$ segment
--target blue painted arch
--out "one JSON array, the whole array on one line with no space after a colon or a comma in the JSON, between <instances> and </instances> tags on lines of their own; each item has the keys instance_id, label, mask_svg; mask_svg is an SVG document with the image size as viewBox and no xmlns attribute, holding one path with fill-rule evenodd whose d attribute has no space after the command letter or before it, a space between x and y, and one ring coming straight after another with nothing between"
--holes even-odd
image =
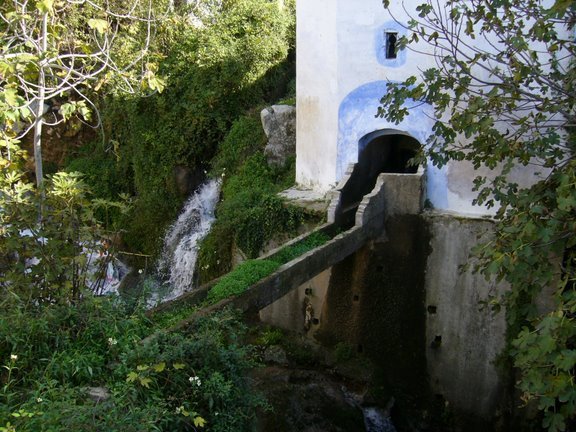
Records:
<instances>
[{"instance_id":1,"label":"blue painted arch","mask_svg":"<svg viewBox=\"0 0 576 432\"><path fill-rule=\"evenodd\" d=\"M367 83L358 87L345 96L339 106L338 117L337 161L336 166L338 181L342 178L349 164L358 162L358 157L360 148L372 134L384 133L378 131L392 130L397 131L394 133L409 135L424 145L432 131L434 123L432 108L428 105L416 104L410 108L410 113L400 124L396 125L376 116L380 99L386 94L388 81L381 80ZM439 208L447 208L447 201L446 176L444 170L438 169L429 164L427 169L428 187L427 194L433 205Z\"/></svg>"}]
</instances>

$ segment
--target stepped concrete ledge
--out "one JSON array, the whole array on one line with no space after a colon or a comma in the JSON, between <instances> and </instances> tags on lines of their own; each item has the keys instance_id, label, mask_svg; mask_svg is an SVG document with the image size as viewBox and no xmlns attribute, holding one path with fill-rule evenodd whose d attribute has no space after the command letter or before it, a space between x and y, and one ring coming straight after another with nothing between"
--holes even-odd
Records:
<instances>
[{"instance_id":1,"label":"stepped concrete ledge","mask_svg":"<svg viewBox=\"0 0 576 432\"><path fill-rule=\"evenodd\" d=\"M329 198L324 194L320 192L308 189L304 189L296 187L292 187L277 194L291 204L317 213L325 213L329 204Z\"/></svg>"}]
</instances>

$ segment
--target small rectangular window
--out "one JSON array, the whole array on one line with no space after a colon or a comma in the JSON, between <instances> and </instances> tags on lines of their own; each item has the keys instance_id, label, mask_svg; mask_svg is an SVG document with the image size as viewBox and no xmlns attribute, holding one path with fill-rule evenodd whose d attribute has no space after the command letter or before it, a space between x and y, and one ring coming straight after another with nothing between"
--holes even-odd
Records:
<instances>
[{"instance_id":1,"label":"small rectangular window","mask_svg":"<svg viewBox=\"0 0 576 432\"><path fill-rule=\"evenodd\" d=\"M386 53L386 58L389 59L395 59L397 56L397 33L395 32L387 32L385 33L386 47L385 45Z\"/></svg>"}]
</instances>

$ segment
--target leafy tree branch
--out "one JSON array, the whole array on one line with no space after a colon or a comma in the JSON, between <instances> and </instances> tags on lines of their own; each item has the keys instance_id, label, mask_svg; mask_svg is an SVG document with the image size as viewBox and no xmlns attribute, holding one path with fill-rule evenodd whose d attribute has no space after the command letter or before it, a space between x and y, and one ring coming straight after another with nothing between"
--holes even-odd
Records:
<instances>
[{"instance_id":1,"label":"leafy tree branch","mask_svg":"<svg viewBox=\"0 0 576 432\"><path fill-rule=\"evenodd\" d=\"M383 96L377 115L398 124L408 114L412 103L429 104L434 108L434 125L422 157L439 166L455 161L469 161L476 169L484 167L491 171L490 175L478 175L475 179L476 203L498 208L496 234L492 242L479 246L475 252L480 259L479 271L510 283L510 289L503 298L495 298L489 303L496 309L504 307L507 314L510 337L510 356L521 377L518 385L526 402L534 401L543 413L543 426L552 431L563 431L575 426L576 395L576 169L574 128L576 124L574 59L576 52L573 36L576 22L576 9L571 1L472 0L468 2L427 0L411 12L405 8L406 17L394 17L399 22L405 19L407 35L400 40L400 47L421 55L433 56L436 66L427 69L399 84L389 83L387 94ZM511 177L512 170L519 165L535 171L532 185L519 185ZM553 306L544 309L540 304L542 296L553 298Z\"/></svg>"},{"instance_id":2,"label":"leafy tree branch","mask_svg":"<svg viewBox=\"0 0 576 432\"><path fill-rule=\"evenodd\" d=\"M136 93L142 90L162 91L164 85L162 79L156 76L157 66L154 62L150 49L159 2L135 0L126 1L88 0L10 0L0 5L0 99L4 113L0 116L4 138L20 139L30 131L34 131L34 154L37 186L42 184L42 131L44 125L53 126L74 116L94 127L100 126L100 116L92 100L93 95L105 84L113 85L117 91Z\"/></svg>"}]
</instances>

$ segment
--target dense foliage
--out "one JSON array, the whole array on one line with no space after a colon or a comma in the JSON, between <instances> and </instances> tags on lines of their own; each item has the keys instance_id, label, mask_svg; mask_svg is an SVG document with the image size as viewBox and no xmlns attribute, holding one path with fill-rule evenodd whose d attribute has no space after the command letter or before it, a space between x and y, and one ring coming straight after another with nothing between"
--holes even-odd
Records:
<instances>
[{"instance_id":1,"label":"dense foliage","mask_svg":"<svg viewBox=\"0 0 576 432\"><path fill-rule=\"evenodd\" d=\"M167 78L164 92L145 99L123 98L108 98L102 101L102 108L105 113L106 148L94 152L106 152L106 158L115 162L119 180L107 180L117 185L129 178L132 186L126 193L134 193L137 198L131 218L127 222L129 231L124 238L133 250L148 253L156 251L167 223L174 218L184 198L183 193L176 180L176 170L182 168L189 173L188 185L197 186L210 168L211 161L234 120L248 110L262 103L274 101L284 93L293 73L293 64L289 55L293 44L294 32L293 3L250 0L235 0L221 3L220 8L204 16L200 23L192 26L186 17L176 17L159 30L159 45L165 56L158 72ZM100 164L88 170L98 175ZM97 163L90 159L84 166Z\"/></svg>"},{"instance_id":2,"label":"dense foliage","mask_svg":"<svg viewBox=\"0 0 576 432\"><path fill-rule=\"evenodd\" d=\"M154 330L139 308L130 308L118 299L88 297L74 306L50 306L30 311L2 308L0 319L0 355L2 362L0 397L0 431L34 432L59 430L156 431L178 431L201 430L237 432L251 430L256 408L265 404L250 390L245 376L247 369L253 366L249 346L242 343L243 327L233 314L225 312L199 320L185 333L159 333L151 340L143 344L141 339Z\"/></svg>"},{"instance_id":3,"label":"dense foliage","mask_svg":"<svg viewBox=\"0 0 576 432\"><path fill-rule=\"evenodd\" d=\"M90 200L85 186L77 174L60 173L45 181L42 193L20 175L7 170L1 178L0 201L2 223L0 250L0 430L6 432L23 431L88 430L165 431L194 430L235 431L250 430L256 407L263 405L261 399L252 393L245 378L247 368L251 367L250 348L241 344L242 325L228 312L198 322L185 334L157 334L153 340L142 344L144 338L157 330L143 315L143 304L127 303L113 297L94 297L90 288L97 292L112 250L103 250L100 243L109 233L95 216L96 210L122 205L117 203ZM42 219L38 218L40 206L44 206Z\"/></svg>"},{"instance_id":4,"label":"dense foliage","mask_svg":"<svg viewBox=\"0 0 576 432\"><path fill-rule=\"evenodd\" d=\"M103 115L103 140L85 145L68 163L67 171L45 179L39 189L30 184L25 155L17 141L21 126L34 121L30 103L43 99L28 95L19 79L35 81L44 72L44 85L58 86L67 78L49 70L41 55L0 57L0 121L3 125L0 143L0 345L0 431L112 430L195 430L236 431L251 430L256 408L265 405L250 389L245 370L252 365L249 346L241 344L242 326L229 311L198 321L186 333L166 334L161 332L143 342L146 336L159 330L143 316L141 305L127 304L115 298L93 297L89 287L96 291L113 251L108 247L120 228L129 227L122 239L135 251L154 252L166 225L176 213L184 196L175 182L175 167L192 168L197 186L233 120L249 108L282 95L293 71L288 54L293 42L293 3L252 0L235 0L223 2L195 2L198 7L159 23L154 51L163 53L161 64L137 63L144 74L144 90L160 90L164 85L155 72L166 75L166 92L143 98L142 94L125 97L121 87L133 83L131 74L105 74L82 81L76 89L54 96L57 120L83 121ZM67 46L70 56L78 54L78 41L93 40L95 45L82 45L86 58L99 43L107 45L117 36L121 49L104 62L117 72L139 55L136 45L149 28L144 20L131 27L128 17L114 8L129 5L123 1L43 1L19 3L32 7L29 14L11 11L12 1L0 5L0 29L3 45L14 18L22 24L49 22L53 54ZM90 64L59 59L50 67L70 72L75 64L90 76ZM254 144L246 140L242 160L263 144L261 136ZM253 162L269 178L283 178L287 171L270 175L262 159ZM89 101L105 89L106 95L99 98L96 111L88 112ZM18 45L7 43L0 54ZM268 205L283 210L280 200ZM105 11L97 8L101 3L111 7ZM64 11L68 20L58 25ZM74 10L85 7L85 15Z\"/></svg>"},{"instance_id":5,"label":"dense foliage","mask_svg":"<svg viewBox=\"0 0 576 432\"><path fill-rule=\"evenodd\" d=\"M378 114L397 123L410 113L408 107L414 101L431 104L437 120L426 145L425 156L440 167L453 161L468 161L477 169L483 167L493 171L488 175L479 175L474 181L479 205L497 206L497 228L494 240L477 248L476 253L481 260L480 268L487 276L505 280L511 285L503 299L492 299L493 307L505 306L509 325L511 359L521 375L518 385L526 402L534 401L543 413L543 426L552 431L570 430L575 426L576 400L576 248L576 172L574 126L575 81L574 56L576 52L573 36L576 14L573 2L561 1L474 0L469 2L447 1L444 6L430 0L417 7L418 16L408 20L409 34L400 41L400 46L419 50L418 43L427 43L439 60L438 67L428 69L400 84L390 84ZM519 165L539 170L531 185L519 185L511 178L512 169ZM545 308L546 299L553 304Z\"/></svg>"},{"instance_id":6,"label":"dense foliage","mask_svg":"<svg viewBox=\"0 0 576 432\"><path fill-rule=\"evenodd\" d=\"M3 140L7 138L21 138L33 129L33 145L37 186L43 182L42 145L42 133L44 125L54 126L73 117L84 122L99 124L98 111L94 112L93 95L103 86L113 80L114 89L134 93L139 92L141 86L161 91L164 82L154 74L157 69L150 51L150 46L157 9L161 9L167 4L161 0L146 3L135 0L131 2L113 2L98 0L90 0L79 2L71 0L40 0L36 1L6 0L0 6L0 122L5 126L0 136Z\"/></svg>"},{"instance_id":7,"label":"dense foliage","mask_svg":"<svg viewBox=\"0 0 576 432\"><path fill-rule=\"evenodd\" d=\"M0 298L3 303L13 303L17 308L40 304L67 304L79 299L85 289L90 288L94 293L99 291L111 255L102 255L102 239L110 239L114 233L97 219L96 213L106 213L106 209L122 212L127 212L128 202L92 200L86 185L78 174L58 173L48 178L41 190L36 189L16 167L21 164L21 152L11 154L11 160L0 179L0 278Z\"/></svg>"}]
</instances>

